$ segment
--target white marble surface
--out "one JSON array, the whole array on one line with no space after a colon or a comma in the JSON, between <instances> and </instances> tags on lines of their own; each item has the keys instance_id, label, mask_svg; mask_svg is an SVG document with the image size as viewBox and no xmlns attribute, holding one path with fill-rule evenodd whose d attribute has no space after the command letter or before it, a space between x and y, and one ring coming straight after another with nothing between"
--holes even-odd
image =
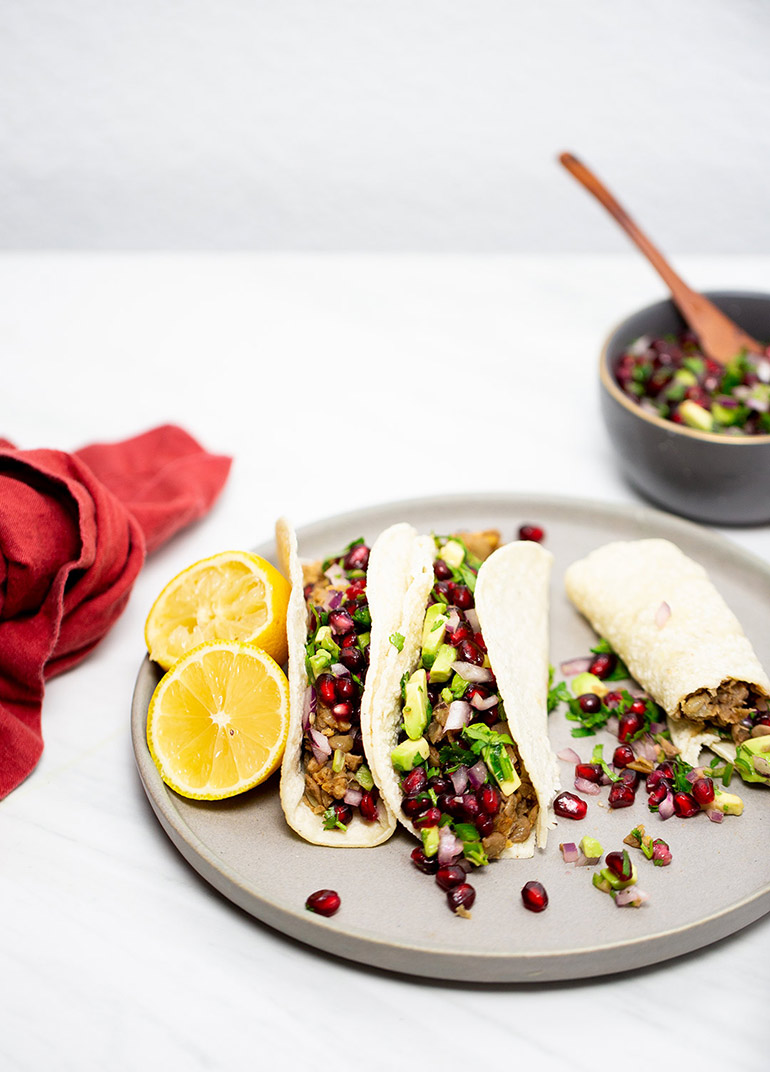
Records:
<instances>
[{"instance_id":1,"label":"white marble surface","mask_svg":"<svg viewBox=\"0 0 770 1072\"><path fill-rule=\"evenodd\" d=\"M129 701L143 646L143 621L158 588L185 564L228 546L249 546L269 538L275 516L286 512L298 524L376 501L462 490L540 491L630 504L638 500L617 473L599 417L594 365L601 340L616 319L663 294L648 268L635 257L468 258L284 256L7 254L0 257L0 355L4 372L2 433L22 447L75 448L89 441L120 438L167 420L180 422L210 448L236 457L229 483L211 515L148 559L124 615L85 664L49 684L42 714L46 748L37 770L0 805L0 952L0 1065L11 1072L91 1069L267 1067L299 1069L323 1053L342 1069L407 1067L450 1068L477 1066L594 1069L599 1064L646 1052L680 1065L701 1054L723 1069L765 1068L764 1015L770 954L770 919L677 962L599 981L542 986L444 985L398 977L328 959L268 930L207 887L177 853L153 816L135 770L129 735ZM770 258L698 257L676 262L693 285L770 290ZM420 452L435 439L436 412L458 440L449 464L425 467ZM726 533L736 543L770 559L770 535L765 527ZM309 470L320 443L336 468L332 489ZM311 384L334 383L321 406Z\"/></svg>"}]
</instances>

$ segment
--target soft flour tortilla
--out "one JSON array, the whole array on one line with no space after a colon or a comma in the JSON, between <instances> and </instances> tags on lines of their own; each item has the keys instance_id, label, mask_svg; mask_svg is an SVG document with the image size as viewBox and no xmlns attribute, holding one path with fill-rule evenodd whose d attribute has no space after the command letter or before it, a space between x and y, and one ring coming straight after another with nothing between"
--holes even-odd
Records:
<instances>
[{"instance_id":1,"label":"soft flour tortilla","mask_svg":"<svg viewBox=\"0 0 770 1072\"><path fill-rule=\"evenodd\" d=\"M521 541L498 549L480 566L475 591L475 605L513 740L528 772L539 803L539 814L535 830L527 841L507 848L501 857L532 857L536 845L545 847L550 820L548 808L559 787L558 764L549 744L547 727L548 653L548 594L552 555L537 544ZM430 536L415 539L401 633L405 638L401 653L392 648L386 652L385 667L378 691L377 718L368 724L367 752L383 796L407 830L420 838L419 832L401 810L400 776L391 763L391 752L397 743L401 721L401 681L405 672L411 674L417 667L428 597L434 582L432 565L436 546Z\"/></svg>"},{"instance_id":2,"label":"soft flour tortilla","mask_svg":"<svg viewBox=\"0 0 770 1072\"><path fill-rule=\"evenodd\" d=\"M322 816L314 813L304 800L303 743L302 716L308 685L305 657L307 638L307 608L305 603L303 574L294 530L284 518L276 524L276 538L281 569L291 582L291 593L287 615L287 634L289 653L290 722L287 743L281 767L280 792L282 806L288 823L304 839L314 844L337 847L370 847L386 841L396 829L396 820L382 795L378 804L379 819L373 823L364 821L356 812L346 831L324 830ZM407 568L415 531L406 525L390 528L372 546L367 573L367 595L372 621L370 647L370 661L361 702L361 721L366 761L377 781L366 747L363 727L372 721L372 707L389 637L398 628L406 586Z\"/></svg>"},{"instance_id":3,"label":"soft flour tortilla","mask_svg":"<svg viewBox=\"0 0 770 1072\"><path fill-rule=\"evenodd\" d=\"M686 556L677 546L661 538L606 544L569 567L564 578L568 597L601 637L606 638L628 667L631 675L668 714L673 740L688 762L696 762L701 747L714 745L716 738L702 716L685 715L685 705L699 694L715 698L719 689L726 695L737 686L747 686L750 698L770 696L770 683L737 619L712 584L704 568ZM727 725L732 719L719 717L719 721Z\"/></svg>"}]
</instances>

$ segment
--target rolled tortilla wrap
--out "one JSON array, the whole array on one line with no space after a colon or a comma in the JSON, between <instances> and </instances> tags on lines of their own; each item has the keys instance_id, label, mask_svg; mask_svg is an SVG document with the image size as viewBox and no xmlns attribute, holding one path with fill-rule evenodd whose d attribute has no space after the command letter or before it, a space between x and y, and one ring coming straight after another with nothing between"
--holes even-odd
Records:
<instances>
[{"instance_id":1,"label":"rolled tortilla wrap","mask_svg":"<svg viewBox=\"0 0 770 1072\"><path fill-rule=\"evenodd\" d=\"M287 823L302 837L314 844L338 847L370 847L381 843L391 836L396 826L395 818L381 795L378 807L378 819L373 822L364 820L356 810L345 831L324 829L323 819L305 800L305 774L303 762L303 713L310 693L305 657L305 649L308 637L308 612L304 594L304 578L294 530L285 519L280 519L275 527L280 564L292 587L287 616L287 632L289 655L290 722L287 743L281 768L280 797ZM388 530L372 545L367 572L366 592L371 617L370 656L361 702L361 723L370 722L372 706L389 638L400 622L408 568L415 534L409 525L399 525ZM364 741L365 759L371 768Z\"/></svg>"},{"instance_id":2,"label":"rolled tortilla wrap","mask_svg":"<svg viewBox=\"0 0 770 1072\"><path fill-rule=\"evenodd\" d=\"M728 725L742 721L757 698L770 696L770 682L735 615L711 583L704 568L684 554L676 545L661 538L606 544L570 566L564 575L567 595L600 636L605 637L627 665L632 676L680 727L671 730L688 757L708 743L703 724Z\"/></svg>"},{"instance_id":3,"label":"rolled tortilla wrap","mask_svg":"<svg viewBox=\"0 0 770 1072\"><path fill-rule=\"evenodd\" d=\"M532 857L536 843L544 848L550 823L548 807L559 787L558 764L550 748L547 729L548 649L548 590L552 556L537 544L520 542L495 550L480 566L475 587L475 608L508 723L507 727L537 797L539 807L534 829L524 841L509 844L499 857ZM378 718L368 725L368 751L382 794L405 828L418 837L422 835L402 810L401 773L394 768L391 755L398 742L402 719L402 680L419 668L428 599L434 580L432 564L436 551L434 539L423 535L416 540L403 622L400 631L405 640L401 651L388 650L378 694Z\"/></svg>"}]
</instances>

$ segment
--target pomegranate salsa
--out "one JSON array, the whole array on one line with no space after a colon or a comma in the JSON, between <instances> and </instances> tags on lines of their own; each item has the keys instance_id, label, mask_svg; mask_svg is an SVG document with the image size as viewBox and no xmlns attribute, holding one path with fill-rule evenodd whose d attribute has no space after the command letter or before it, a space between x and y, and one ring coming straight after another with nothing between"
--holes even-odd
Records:
<instances>
[{"instance_id":1,"label":"pomegranate salsa","mask_svg":"<svg viewBox=\"0 0 770 1072\"><path fill-rule=\"evenodd\" d=\"M402 810L422 835L423 846L411 854L416 867L435 875L443 889L459 891L448 898L452 908L467 909L475 895L463 878L469 865L480 866L499 856L509 844L528 840L539 810L535 792L510 733L475 610L474 593L478 568L499 543L498 532L436 538L435 579L423 626L419 668L402 680L403 724L391 761L401 778Z\"/></svg>"},{"instance_id":2,"label":"pomegranate salsa","mask_svg":"<svg viewBox=\"0 0 770 1072\"><path fill-rule=\"evenodd\" d=\"M305 773L305 801L316 814L322 815L325 829L345 831L356 810L364 821L377 821L377 793L370 770L365 764L360 724L360 703L369 662L370 618L366 589L369 548L361 539L350 544L340 556L303 567L305 596L309 619L306 665L310 685L303 715L303 761Z\"/></svg>"},{"instance_id":3,"label":"pomegranate salsa","mask_svg":"<svg viewBox=\"0 0 770 1072\"><path fill-rule=\"evenodd\" d=\"M702 431L733 436L770 434L770 347L762 354L740 353L725 367L706 357L700 349L696 336L689 331L657 338L643 336L636 340L619 359L615 369L619 387L647 413Z\"/></svg>"}]
</instances>

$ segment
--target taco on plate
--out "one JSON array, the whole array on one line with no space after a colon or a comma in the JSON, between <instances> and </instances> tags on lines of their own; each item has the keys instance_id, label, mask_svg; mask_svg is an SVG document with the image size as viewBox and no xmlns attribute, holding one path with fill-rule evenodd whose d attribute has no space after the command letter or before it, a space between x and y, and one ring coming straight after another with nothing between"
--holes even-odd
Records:
<instances>
[{"instance_id":1,"label":"taco on plate","mask_svg":"<svg viewBox=\"0 0 770 1072\"><path fill-rule=\"evenodd\" d=\"M546 845L550 804L559 787L558 764L549 744L547 724L549 580L553 556L536 543L522 541L499 547L499 533L487 532L444 537L418 536L396 645L391 642L382 666L376 708L361 715L365 744L382 796L404 826L422 840L426 856L437 856L441 865L462 857L479 866L500 857L527 857Z\"/></svg>"}]
</instances>

